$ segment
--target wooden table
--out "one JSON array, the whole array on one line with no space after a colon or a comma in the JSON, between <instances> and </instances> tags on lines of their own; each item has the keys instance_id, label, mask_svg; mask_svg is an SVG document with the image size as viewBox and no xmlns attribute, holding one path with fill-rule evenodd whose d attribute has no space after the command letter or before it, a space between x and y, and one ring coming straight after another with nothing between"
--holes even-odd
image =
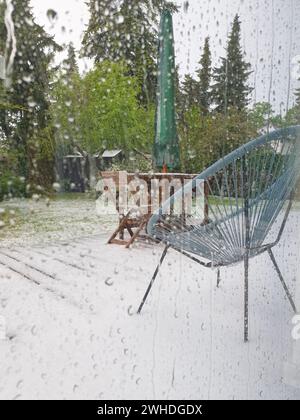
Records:
<instances>
[{"instance_id":1,"label":"wooden table","mask_svg":"<svg viewBox=\"0 0 300 420\"><path fill-rule=\"evenodd\" d=\"M117 202L116 206L120 217L120 222L118 227L109 239L108 243L119 244L125 245L128 249L138 237L141 236L141 232L145 227L156 208L153 207L151 192L153 184L160 183L157 207L159 207L164 203L164 198L161 185L162 181L166 180L170 183L175 181L181 189L185 184L186 182L193 179L198 175L194 174L172 173L138 173L116 172L101 172L101 177L104 179L109 179L113 181L119 194L117 194ZM119 199L119 195L132 181L136 181L136 185L139 185L138 180L141 180L141 185L146 183L148 191L148 201L147 208L142 210L140 217L132 217L133 209L130 209L125 215ZM124 240L124 233L126 229L131 237L129 241ZM174 185L172 185L169 192L170 198L174 193ZM205 208L205 218L207 217L209 209ZM119 234L120 238L116 239ZM134 233L133 229L137 229Z\"/></svg>"}]
</instances>

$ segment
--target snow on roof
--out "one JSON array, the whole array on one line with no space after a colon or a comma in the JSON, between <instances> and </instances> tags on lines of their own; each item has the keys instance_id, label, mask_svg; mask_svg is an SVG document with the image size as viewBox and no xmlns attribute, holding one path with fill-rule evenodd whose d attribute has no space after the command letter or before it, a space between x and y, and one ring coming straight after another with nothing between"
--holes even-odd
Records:
<instances>
[{"instance_id":1,"label":"snow on roof","mask_svg":"<svg viewBox=\"0 0 300 420\"><path fill-rule=\"evenodd\" d=\"M75 154L73 155L68 155L63 158L68 159L70 159L81 158L81 159L85 157L80 154Z\"/></svg>"},{"instance_id":2,"label":"snow on roof","mask_svg":"<svg viewBox=\"0 0 300 420\"><path fill-rule=\"evenodd\" d=\"M121 150L107 150L103 153L102 157L105 158L111 158L115 157L123 151Z\"/></svg>"}]
</instances>

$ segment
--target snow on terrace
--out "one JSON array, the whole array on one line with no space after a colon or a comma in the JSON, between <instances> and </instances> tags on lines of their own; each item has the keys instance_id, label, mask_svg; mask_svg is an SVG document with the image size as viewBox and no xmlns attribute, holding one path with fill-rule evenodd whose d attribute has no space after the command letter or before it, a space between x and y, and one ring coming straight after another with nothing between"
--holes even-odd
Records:
<instances>
[{"instance_id":1,"label":"snow on terrace","mask_svg":"<svg viewBox=\"0 0 300 420\"><path fill-rule=\"evenodd\" d=\"M71 236L77 231L68 224L70 231L67 235L60 234L60 242L45 243L34 241L35 245L17 241L0 249L0 315L6 320L7 340L0 340L0 398L79 399L140 399L152 398L171 399L243 398L274 399L300 399L300 391L285 384L283 380L283 366L290 356L292 346L291 331L292 314L279 280L265 255L251 261L250 282L250 344L243 344L243 267L239 266L222 270L220 288L216 289L216 273L202 268L173 251L169 254L141 316L135 313L159 258L162 249L157 245L142 244L131 250L105 244L106 237L104 231L84 230L84 235ZM296 270L297 240L293 234L299 221L299 213L293 211L281 245L275 251L288 283L293 288ZM79 218L71 204L64 220ZM64 214L66 206L62 210L57 204L57 221ZM77 213L88 204L77 203ZM68 230L62 224L61 232Z\"/></svg>"}]
</instances>

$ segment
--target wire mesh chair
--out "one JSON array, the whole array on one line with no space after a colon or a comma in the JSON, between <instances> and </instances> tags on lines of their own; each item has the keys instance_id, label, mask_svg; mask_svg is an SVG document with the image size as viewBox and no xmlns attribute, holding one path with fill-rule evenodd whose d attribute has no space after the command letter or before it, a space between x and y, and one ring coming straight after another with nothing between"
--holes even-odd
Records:
<instances>
[{"instance_id":1,"label":"wire mesh chair","mask_svg":"<svg viewBox=\"0 0 300 420\"><path fill-rule=\"evenodd\" d=\"M296 307L273 254L272 249L281 239L292 205L294 191L299 178L300 160L300 125L279 130L263 136L244 145L220 160L197 177L174 195L153 215L148 224L148 234L166 245L158 265L138 311L140 314L169 248L173 248L206 268L218 267L218 287L220 280L220 267L244 262L244 341L248 342L248 283L249 259L265 252L269 254L294 312L296 312ZM206 194L202 205L197 205L197 190L202 182L205 186ZM184 203L180 215L169 212L180 203ZM280 227L274 233L272 227L279 216L281 220ZM203 219L203 206L209 211L209 218Z\"/></svg>"}]
</instances>

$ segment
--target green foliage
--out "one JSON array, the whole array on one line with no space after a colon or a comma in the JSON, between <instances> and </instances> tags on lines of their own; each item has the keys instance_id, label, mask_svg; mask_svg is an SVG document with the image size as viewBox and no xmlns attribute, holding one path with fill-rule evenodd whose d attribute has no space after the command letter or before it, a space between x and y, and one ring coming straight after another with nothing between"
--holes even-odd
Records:
<instances>
[{"instance_id":1,"label":"green foliage","mask_svg":"<svg viewBox=\"0 0 300 420\"><path fill-rule=\"evenodd\" d=\"M75 72L65 77L60 72L59 79L55 84L52 92L53 102L51 106L51 111L52 121L55 130L56 150L57 157L61 157L73 152L75 148L79 149L82 142L82 132L80 128L81 120L81 114L83 110L85 96L83 82L79 74Z\"/></svg>"},{"instance_id":2,"label":"green foliage","mask_svg":"<svg viewBox=\"0 0 300 420\"><path fill-rule=\"evenodd\" d=\"M88 4L90 12L90 20L83 41L83 54L88 57L94 59L96 63L106 60L113 61L124 61L128 67L129 74L136 77L141 87L140 96L141 101L146 104L155 101L156 87L156 67L158 16L163 7L167 2L159 0L90 0ZM176 9L173 3L168 2L167 6L172 9Z\"/></svg>"},{"instance_id":3,"label":"green foliage","mask_svg":"<svg viewBox=\"0 0 300 420\"><path fill-rule=\"evenodd\" d=\"M297 89L295 93L296 99L296 104L294 108L287 114L287 120L292 120L290 121L294 124L300 124L300 88L298 89ZM300 66L300 63L299 64ZM300 82L300 79L299 80Z\"/></svg>"},{"instance_id":4,"label":"green foliage","mask_svg":"<svg viewBox=\"0 0 300 420\"><path fill-rule=\"evenodd\" d=\"M26 193L26 185L23 179L14 175L14 174L10 172L6 172L3 174L0 173L0 200L1 202L4 198L15 197L25 197Z\"/></svg>"},{"instance_id":5,"label":"green foliage","mask_svg":"<svg viewBox=\"0 0 300 420\"><path fill-rule=\"evenodd\" d=\"M176 70L176 82L177 80L176 98L178 115L182 121L184 117L184 113L192 107L197 106L202 113L207 114L210 112L211 98L211 86L210 88L212 74L211 63L211 55L209 43L209 38L205 38L203 53L199 62L199 67L196 73L198 78L195 78L189 74L186 74L180 86L178 71L178 67Z\"/></svg>"},{"instance_id":6,"label":"green foliage","mask_svg":"<svg viewBox=\"0 0 300 420\"><path fill-rule=\"evenodd\" d=\"M142 147L145 139L145 129L144 122L147 117L145 110L139 107L137 99L138 91L138 84L134 78L124 75L126 68L120 64L104 62L86 76L84 80L85 95L85 105L82 111L81 120L81 125L83 132L83 146L91 151L98 151L100 146L107 148L115 148L119 147L126 150L130 147Z\"/></svg>"},{"instance_id":7,"label":"green foliage","mask_svg":"<svg viewBox=\"0 0 300 420\"><path fill-rule=\"evenodd\" d=\"M284 115L275 115L273 110L271 104L265 102L257 103L248 113L249 121L258 134L264 133L267 129L277 129L291 126L300 124L300 106L296 105L292 108Z\"/></svg>"},{"instance_id":8,"label":"green foliage","mask_svg":"<svg viewBox=\"0 0 300 420\"><path fill-rule=\"evenodd\" d=\"M38 130L34 132L28 143L30 150L34 157L32 160L31 173L31 177L30 192L39 192L47 190L48 191L52 190L52 186L55 180L54 173L56 147L54 135L54 130L51 124L43 129Z\"/></svg>"},{"instance_id":9,"label":"green foliage","mask_svg":"<svg viewBox=\"0 0 300 420\"><path fill-rule=\"evenodd\" d=\"M42 27L35 22L29 0L12 0L14 29L17 46L12 73L7 75L8 86L5 91L6 101L10 105L0 110L0 122L2 135L10 145L11 149L17 151L18 159L18 172L31 183L33 174L37 172L34 150L32 146L32 139L37 136L39 131L44 130L49 124L49 88L52 75L51 65L55 52L59 50L58 46ZM3 18L4 9L1 8L0 33L4 33L4 40L7 36ZM10 40L8 46L8 55L10 55L13 49L12 41ZM50 164L47 170L52 171Z\"/></svg>"},{"instance_id":10,"label":"green foliage","mask_svg":"<svg viewBox=\"0 0 300 420\"><path fill-rule=\"evenodd\" d=\"M129 172L134 173L137 171L144 173L147 173L152 171L153 170L153 166L152 161L144 158L139 155L134 153L130 153L122 163L114 163L112 166L111 170L116 171L125 171Z\"/></svg>"},{"instance_id":11,"label":"green foliage","mask_svg":"<svg viewBox=\"0 0 300 420\"><path fill-rule=\"evenodd\" d=\"M182 167L183 171L198 173L203 170L222 157L257 135L265 126L272 112L270 104L257 104L251 112L247 112L248 97L251 90L247 85L247 81L250 74L250 65L244 61L244 57L240 44L240 21L236 15L228 42L227 51L227 57L222 59L222 64L220 68L214 70L213 77L216 83L211 87L212 71L212 63L209 42L209 38L206 39L196 79L189 75L185 76L181 90L178 94L180 107L180 111L178 115L178 123L181 142ZM211 107L214 103L216 109L212 112Z\"/></svg>"},{"instance_id":12,"label":"green foliage","mask_svg":"<svg viewBox=\"0 0 300 420\"><path fill-rule=\"evenodd\" d=\"M296 107L299 107L300 109L300 88L298 89L297 89L295 93L296 99ZM299 64L300 66L300 63ZM300 79L299 80L300 82Z\"/></svg>"},{"instance_id":13,"label":"green foliage","mask_svg":"<svg viewBox=\"0 0 300 420\"><path fill-rule=\"evenodd\" d=\"M299 109L300 108L300 89L296 91L296 105Z\"/></svg>"},{"instance_id":14,"label":"green foliage","mask_svg":"<svg viewBox=\"0 0 300 420\"><path fill-rule=\"evenodd\" d=\"M54 89L54 99L52 109L53 119L56 129L56 139L59 156L72 152L75 149L93 153L106 149L113 149L120 148L127 152L135 147L147 151L151 149L154 133L154 108L144 109L139 105L138 100L139 87L136 78L128 76L127 67L120 63L113 63L106 61L98 65L82 79L76 72L69 78L67 84L64 78L58 81Z\"/></svg>"},{"instance_id":15,"label":"green foliage","mask_svg":"<svg viewBox=\"0 0 300 420\"><path fill-rule=\"evenodd\" d=\"M63 71L66 75L66 76L74 74L74 73L79 74L79 70L77 62L76 52L73 44L71 42L68 47L68 54L67 58L63 61L62 65Z\"/></svg>"},{"instance_id":16,"label":"green foliage","mask_svg":"<svg viewBox=\"0 0 300 420\"><path fill-rule=\"evenodd\" d=\"M273 117L274 112L273 112L271 104L270 104L266 102L256 103L255 106L249 112L249 119L259 134L261 130L266 128L270 123L274 123L274 115Z\"/></svg>"},{"instance_id":17,"label":"green foliage","mask_svg":"<svg viewBox=\"0 0 300 420\"><path fill-rule=\"evenodd\" d=\"M197 70L197 74L199 79L199 85L198 100L200 108L202 113L207 114L209 113L212 99L211 96L211 89L210 89L212 74L212 61L209 40L208 36L205 41L203 52L201 59L199 63L201 67Z\"/></svg>"},{"instance_id":18,"label":"green foliage","mask_svg":"<svg viewBox=\"0 0 300 420\"><path fill-rule=\"evenodd\" d=\"M185 111L189 109L194 106L198 106L199 104L199 85L198 83L191 75L187 74L185 76L181 86L182 102L183 108Z\"/></svg>"},{"instance_id":19,"label":"green foliage","mask_svg":"<svg viewBox=\"0 0 300 420\"><path fill-rule=\"evenodd\" d=\"M22 196L26 193L25 184L30 184L31 191L48 187L52 184L55 158L79 151L88 155L108 149L122 149L126 156L126 161L114 168L147 171L151 169L151 163L133 150L151 153L155 136L154 127L157 77L156 72L157 45L159 14L165 6L176 12L175 3L162 0L89 0L90 20L83 41L83 55L94 59L95 67L83 77L79 73L74 46L69 44L68 55L57 72L52 66L54 55L60 48L48 34L34 20L29 0L12 0L14 7L13 18L18 47L8 89L0 81L0 131L1 153L6 155L5 166L0 167L0 199L9 194ZM296 93L297 105L284 116L275 116L269 103L259 103L248 111L250 88L248 84L250 65L246 62L241 46L241 24L237 15L233 23L226 50L226 57L221 59L221 65L213 71L209 39L206 39L196 76L186 75L181 85L176 67L176 95L178 126L181 142L182 170L198 173L269 126L281 127L288 125L300 124L300 88ZM0 54L4 55L6 35L4 20L5 3L0 1ZM27 178L24 182L16 175ZM216 110L212 112L212 105L216 105Z\"/></svg>"},{"instance_id":20,"label":"green foliage","mask_svg":"<svg viewBox=\"0 0 300 420\"><path fill-rule=\"evenodd\" d=\"M182 167L183 171L198 173L245 142L259 133L266 125L272 113L271 108L268 104L259 104L248 114L247 107L251 90L247 83L250 73L250 65L245 62L240 40L241 34L241 26L238 15L236 16L229 37L227 46L226 57L221 59L221 66L213 71L209 39L206 38L196 78L186 75L177 93L178 115L178 123L181 142ZM216 106L214 111L210 110L212 105ZM212 77L215 83L211 86Z\"/></svg>"},{"instance_id":21,"label":"green foliage","mask_svg":"<svg viewBox=\"0 0 300 420\"><path fill-rule=\"evenodd\" d=\"M4 1L1 1L0 4L0 53L3 57L5 54L6 35L6 30L4 22L4 20L6 5Z\"/></svg>"},{"instance_id":22,"label":"green foliage","mask_svg":"<svg viewBox=\"0 0 300 420\"><path fill-rule=\"evenodd\" d=\"M285 116L279 115L273 118L272 121L273 125L278 128L286 127L294 125L299 125L300 123L300 107L296 106L289 110Z\"/></svg>"},{"instance_id":23,"label":"green foliage","mask_svg":"<svg viewBox=\"0 0 300 420\"><path fill-rule=\"evenodd\" d=\"M250 64L245 61L241 45L241 25L238 14L236 15L229 38L225 58L221 58L221 64L219 68L215 68L214 71L213 78L215 83L212 90L216 111L219 112L226 113L228 109L235 108L241 111L244 111L249 103L249 95L252 90L248 85L248 78L251 73L250 68Z\"/></svg>"},{"instance_id":24,"label":"green foliage","mask_svg":"<svg viewBox=\"0 0 300 420\"><path fill-rule=\"evenodd\" d=\"M199 173L222 157L226 155L256 135L256 130L246 113L242 113L238 110L232 108L227 116L218 113L214 114L203 115L196 106L185 113L185 124L180 126L181 150L183 170L188 172Z\"/></svg>"}]
</instances>

